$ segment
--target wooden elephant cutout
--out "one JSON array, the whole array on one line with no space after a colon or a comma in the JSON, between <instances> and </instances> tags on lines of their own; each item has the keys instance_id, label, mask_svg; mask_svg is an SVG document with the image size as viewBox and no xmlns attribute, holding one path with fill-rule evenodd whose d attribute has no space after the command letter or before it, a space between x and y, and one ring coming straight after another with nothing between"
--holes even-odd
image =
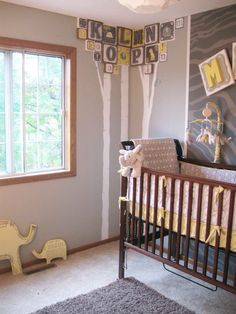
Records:
<instances>
[{"instance_id":1,"label":"wooden elephant cutout","mask_svg":"<svg viewBox=\"0 0 236 314\"><path fill-rule=\"evenodd\" d=\"M37 225L33 224L30 225L30 228L28 233L25 237L21 235L16 224L8 220L0 220L0 260L6 260L6 259L10 260L13 275L22 274L22 267L20 258L20 254L19 250L21 246L29 244L33 239L36 233Z\"/></svg>"},{"instance_id":2,"label":"wooden elephant cutout","mask_svg":"<svg viewBox=\"0 0 236 314\"><path fill-rule=\"evenodd\" d=\"M63 258L65 261L67 257L67 249L65 241L61 239L53 239L51 240L50 240L45 243L43 248L41 252L39 253L35 250L32 251L33 255L37 258L42 259L46 259L47 264L49 264L51 261L52 260L56 258Z\"/></svg>"}]
</instances>

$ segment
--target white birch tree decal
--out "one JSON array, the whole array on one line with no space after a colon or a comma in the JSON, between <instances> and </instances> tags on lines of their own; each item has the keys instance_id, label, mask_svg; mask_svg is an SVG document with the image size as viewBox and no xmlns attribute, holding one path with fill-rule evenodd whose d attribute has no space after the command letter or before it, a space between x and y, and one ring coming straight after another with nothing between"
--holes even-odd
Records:
<instances>
[{"instance_id":1,"label":"white birch tree decal","mask_svg":"<svg viewBox=\"0 0 236 314\"><path fill-rule=\"evenodd\" d=\"M99 68L98 62L95 62L101 92L103 103L103 172L102 195L102 233L101 238L106 240L109 236L109 184L110 162L110 128L111 94L111 74L103 73L103 78Z\"/></svg>"},{"instance_id":2,"label":"white birch tree decal","mask_svg":"<svg viewBox=\"0 0 236 314\"><path fill-rule=\"evenodd\" d=\"M154 63L154 71L152 77L152 79L150 74L144 74L142 70L142 66L139 66L139 72L142 85L143 93L143 110L142 131L142 138L148 138L149 136L150 119L151 117L154 101L154 97L157 78L158 63Z\"/></svg>"},{"instance_id":3,"label":"white birch tree decal","mask_svg":"<svg viewBox=\"0 0 236 314\"><path fill-rule=\"evenodd\" d=\"M128 139L128 123L129 103L129 66L122 65L121 68L121 141L129 140Z\"/></svg>"},{"instance_id":4,"label":"white birch tree decal","mask_svg":"<svg viewBox=\"0 0 236 314\"><path fill-rule=\"evenodd\" d=\"M111 101L111 74L101 72L99 68L98 62L95 62L99 83L103 104L103 172L102 195L102 240L109 238L109 189L110 157L110 123ZM128 139L128 127L129 93L129 66L122 66L121 69L121 141Z\"/></svg>"}]
</instances>

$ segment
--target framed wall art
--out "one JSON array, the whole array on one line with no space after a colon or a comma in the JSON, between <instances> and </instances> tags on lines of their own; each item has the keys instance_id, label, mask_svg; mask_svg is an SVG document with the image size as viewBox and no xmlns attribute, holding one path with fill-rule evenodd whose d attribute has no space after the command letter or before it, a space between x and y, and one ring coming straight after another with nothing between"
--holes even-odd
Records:
<instances>
[{"instance_id":1,"label":"framed wall art","mask_svg":"<svg viewBox=\"0 0 236 314\"><path fill-rule=\"evenodd\" d=\"M205 90L207 96L215 93L235 83L235 81L229 60L225 48L219 52L206 60L199 65L199 67Z\"/></svg>"},{"instance_id":2,"label":"framed wall art","mask_svg":"<svg viewBox=\"0 0 236 314\"><path fill-rule=\"evenodd\" d=\"M234 77L235 81L236 79L236 43L235 41L232 45L232 70Z\"/></svg>"},{"instance_id":3,"label":"framed wall art","mask_svg":"<svg viewBox=\"0 0 236 314\"><path fill-rule=\"evenodd\" d=\"M113 64L108 63L104 63L104 71L105 73L109 73L112 74L113 72Z\"/></svg>"},{"instance_id":4,"label":"framed wall art","mask_svg":"<svg viewBox=\"0 0 236 314\"><path fill-rule=\"evenodd\" d=\"M175 27L176 29L180 29L184 27L184 19L182 16L181 18L177 18L175 21Z\"/></svg>"}]
</instances>

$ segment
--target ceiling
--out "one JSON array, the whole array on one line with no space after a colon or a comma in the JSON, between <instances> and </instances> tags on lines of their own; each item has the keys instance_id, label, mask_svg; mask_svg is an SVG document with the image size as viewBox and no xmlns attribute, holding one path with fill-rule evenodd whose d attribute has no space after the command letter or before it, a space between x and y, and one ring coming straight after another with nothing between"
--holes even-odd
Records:
<instances>
[{"instance_id":1,"label":"ceiling","mask_svg":"<svg viewBox=\"0 0 236 314\"><path fill-rule=\"evenodd\" d=\"M58 13L71 16L93 19L104 22L104 23L116 26L125 26L134 28L137 27L142 26L156 22L165 22L177 18L225 6L233 4L236 4L236 0L182 0L174 6L156 14L135 14L119 4L117 0L58 0L54 1L46 0L6 0L5 2L11 3Z\"/></svg>"}]
</instances>

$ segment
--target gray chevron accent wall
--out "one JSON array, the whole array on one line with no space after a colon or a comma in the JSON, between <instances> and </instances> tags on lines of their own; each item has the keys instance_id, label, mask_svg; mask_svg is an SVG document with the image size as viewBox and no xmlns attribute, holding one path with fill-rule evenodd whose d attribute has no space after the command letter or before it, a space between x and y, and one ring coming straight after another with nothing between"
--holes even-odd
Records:
<instances>
[{"instance_id":1,"label":"gray chevron accent wall","mask_svg":"<svg viewBox=\"0 0 236 314\"><path fill-rule=\"evenodd\" d=\"M191 16L190 62L189 93L189 105L188 120L191 121L195 119L202 118L202 110L207 102L212 101L216 102L222 110L224 125L224 132L228 137L232 137L230 144L222 146L221 161L227 164L236 165L236 84L232 85L210 96L206 96L205 90L203 84L198 65L225 48L232 66L232 43L236 41L236 4L222 8ZM193 142L195 143L188 146L188 151L187 156L196 160L213 161L214 157L214 147L211 145ZM200 124L190 124L195 138L200 132Z\"/></svg>"}]
</instances>

